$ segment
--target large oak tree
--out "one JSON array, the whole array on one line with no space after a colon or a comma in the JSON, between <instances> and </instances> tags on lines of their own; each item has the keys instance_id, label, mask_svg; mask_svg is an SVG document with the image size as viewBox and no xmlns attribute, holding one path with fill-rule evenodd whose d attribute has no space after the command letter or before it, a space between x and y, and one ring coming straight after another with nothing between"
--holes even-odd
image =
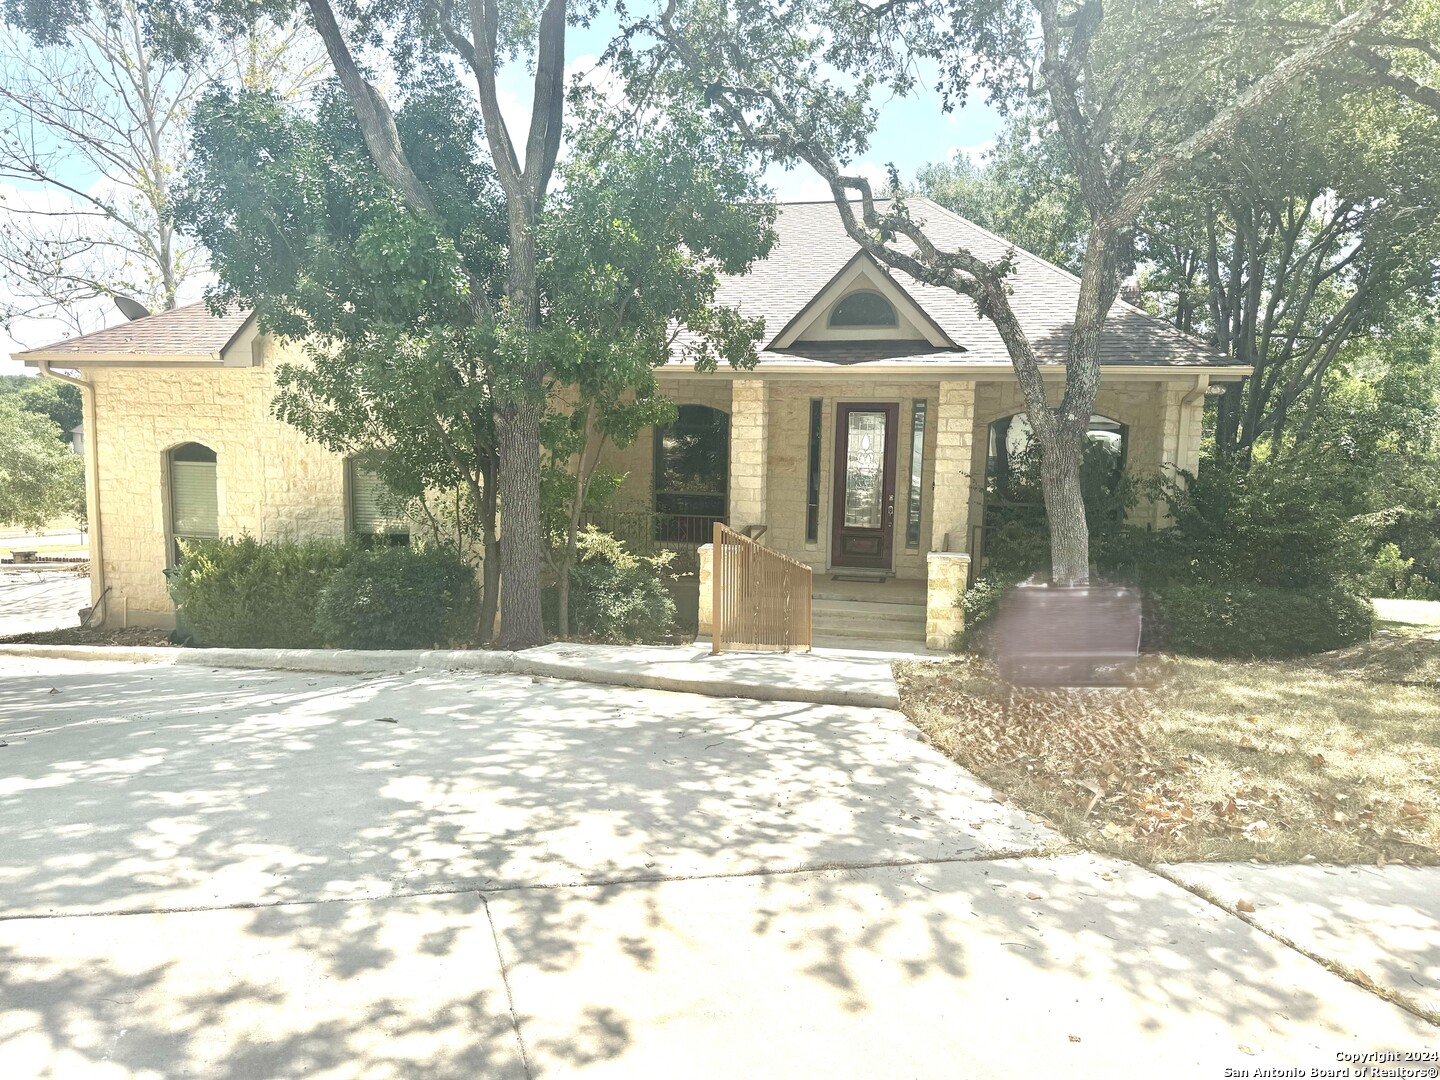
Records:
<instances>
[{"instance_id":1,"label":"large oak tree","mask_svg":"<svg viewBox=\"0 0 1440 1080\"><path fill-rule=\"evenodd\" d=\"M1399 0L1360 3L1334 21L1314 20L1314 4L1202 5L1134 0L983 0L929 0L872 5L845 0L802 0L778 8L767 3L666 0L652 16L637 20L621 53L634 84L644 85L673 70L703 89L715 110L757 147L783 163L805 162L827 182L849 236L884 264L930 284L967 295L1005 341L1041 452L1044 496L1051 529L1052 578L1059 584L1084 583L1089 575L1088 535L1079 475L1084 437L1100 383L1099 338L1107 312L1133 262L1135 225L1143 209L1296 82L1333 63L1364 35L1382 30L1402 5ZM937 64L950 102L961 101L976 84L1004 103L1032 88L1046 95L1088 216L1077 305L1067 348L1064 396L1051 407L1038 358L1008 303L1009 258L993 261L935 243L903 198L883 201L847 165L864 150L876 117L869 97L879 85L904 94L914 87L917 58ZM1210 109L1198 115L1187 107L1203 84ZM1268 31L1278 15L1289 13L1283 35Z\"/></svg>"}]
</instances>

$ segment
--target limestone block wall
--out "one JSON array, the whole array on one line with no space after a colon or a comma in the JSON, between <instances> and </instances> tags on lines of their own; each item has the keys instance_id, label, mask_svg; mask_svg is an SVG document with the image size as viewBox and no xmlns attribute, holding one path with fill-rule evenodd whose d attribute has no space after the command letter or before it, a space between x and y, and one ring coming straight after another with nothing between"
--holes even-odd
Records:
<instances>
[{"instance_id":1,"label":"limestone block wall","mask_svg":"<svg viewBox=\"0 0 1440 1080\"><path fill-rule=\"evenodd\" d=\"M769 523L767 500L767 460L770 438L769 386L763 378L753 376L736 379L732 385L732 409L730 421L728 496L728 514L731 527L743 532L749 526ZM774 546L776 540L767 533L765 542Z\"/></svg>"},{"instance_id":2,"label":"limestone block wall","mask_svg":"<svg viewBox=\"0 0 1440 1080\"><path fill-rule=\"evenodd\" d=\"M270 415L276 364L287 357L275 342L264 340L259 346L260 366L241 368L109 368L89 372L96 388L96 425L86 432L96 443L105 580L111 588L107 619L164 625L174 620L163 577L169 550L167 450L184 442L200 442L216 452L219 528L222 535L250 534L263 539L301 539L346 533L344 461Z\"/></svg>"},{"instance_id":3,"label":"limestone block wall","mask_svg":"<svg viewBox=\"0 0 1440 1080\"><path fill-rule=\"evenodd\" d=\"M969 550L971 489L975 473L973 466L973 452L976 385L972 380L944 380L939 386L935 425L933 524L928 534L930 550L956 552Z\"/></svg>"},{"instance_id":4,"label":"limestone block wall","mask_svg":"<svg viewBox=\"0 0 1440 1080\"><path fill-rule=\"evenodd\" d=\"M963 613L957 603L962 593L968 586L971 559L968 553L934 551L927 555L928 570L926 612L926 642L928 649L947 650L952 647L956 634L963 628Z\"/></svg>"}]
</instances>

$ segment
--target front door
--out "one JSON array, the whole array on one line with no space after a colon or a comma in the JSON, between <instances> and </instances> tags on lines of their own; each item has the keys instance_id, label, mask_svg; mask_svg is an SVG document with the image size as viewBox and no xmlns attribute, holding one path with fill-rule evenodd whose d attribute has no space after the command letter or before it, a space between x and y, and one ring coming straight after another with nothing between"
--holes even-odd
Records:
<instances>
[{"instance_id":1,"label":"front door","mask_svg":"<svg viewBox=\"0 0 1440 1080\"><path fill-rule=\"evenodd\" d=\"M842 403L837 406L836 427L836 452L831 562L833 566L891 570L894 529L898 403Z\"/></svg>"}]
</instances>

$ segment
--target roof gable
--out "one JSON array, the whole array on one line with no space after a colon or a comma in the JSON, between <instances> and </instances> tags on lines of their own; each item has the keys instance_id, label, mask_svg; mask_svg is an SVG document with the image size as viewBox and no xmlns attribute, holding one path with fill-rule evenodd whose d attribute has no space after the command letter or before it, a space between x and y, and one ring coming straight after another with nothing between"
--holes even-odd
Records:
<instances>
[{"instance_id":1,"label":"roof gable","mask_svg":"<svg viewBox=\"0 0 1440 1080\"><path fill-rule=\"evenodd\" d=\"M827 339L838 340L838 335L822 332L822 321L846 295L863 290L878 292L893 306L903 326L913 332L877 333L852 336L857 345L866 338L891 341L902 339L922 340L933 347L962 351L944 330L899 282L886 272L869 252L858 248L852 258L779 331L765 348L769 350L787 349L799 341L810 342Z\"/></svg>"},{"instance_id":2,"label":"roof gable","mask_svg":"<svg viewBox=\"0 0 1440 1080\"><path fill-rule=\"evenodd\" d=\"M47 361L60 363L81 361L121 363L143 359L175 363L227 363L233 345L241 344L254 334L254 312L236 307L215 316L204 301L193 303L15 354L14 359L30 362ZM236 363L249 364L249 356L236 358Z\"/></svg>"}]
</instances>

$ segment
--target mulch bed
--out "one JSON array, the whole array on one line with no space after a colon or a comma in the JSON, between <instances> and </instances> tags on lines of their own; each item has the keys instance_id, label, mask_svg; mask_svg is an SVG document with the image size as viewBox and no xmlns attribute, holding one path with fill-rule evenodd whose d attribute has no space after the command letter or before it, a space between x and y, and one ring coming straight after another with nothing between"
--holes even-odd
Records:
<instances>
[{"instance_id":1,"label":"mulch bed","mask_svg":"<svg viewBox=\"0 0 1440 1080\"><path fill-rule=\"evenodd\" d=\"M114 629L85 629L76 627L49 631L27 633L0 638L0 644L88 645L97 646L123 646L130 647L147 646L178 647L170 640L168 631L156 628L137 627Z\"/></svg>"}]
</instances>

